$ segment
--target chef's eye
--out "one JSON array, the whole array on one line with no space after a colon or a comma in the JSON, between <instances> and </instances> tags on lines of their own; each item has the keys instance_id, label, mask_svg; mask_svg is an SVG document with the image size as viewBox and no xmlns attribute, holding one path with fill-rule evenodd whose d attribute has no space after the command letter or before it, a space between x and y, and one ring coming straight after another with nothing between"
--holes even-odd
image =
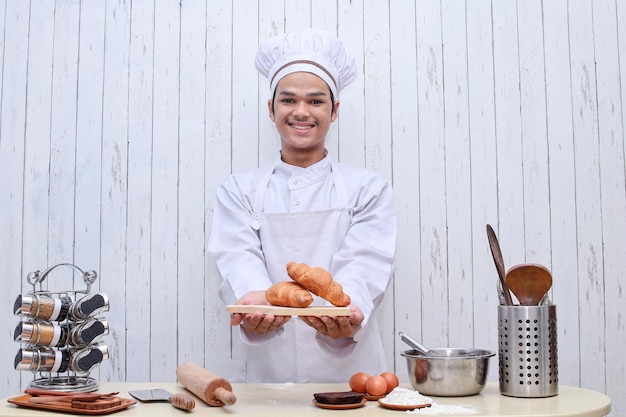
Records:
<instances>
[{"instance_id":1,"label":"chef's eye","mask_svg":"<svg viewBox=\"0 0 626 417\"><path fill-rule=\"evenodd\" d=\"M280 101L283 103L287 104L291 104L295 101L293 99L289 98L285 98Z\"/></svg>"}]
</instances>

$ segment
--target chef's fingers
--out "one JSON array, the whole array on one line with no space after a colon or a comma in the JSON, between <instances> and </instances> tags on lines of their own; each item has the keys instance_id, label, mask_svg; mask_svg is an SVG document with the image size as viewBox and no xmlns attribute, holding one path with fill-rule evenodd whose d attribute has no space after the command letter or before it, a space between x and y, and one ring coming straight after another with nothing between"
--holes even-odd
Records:
<instances>
[{"instance_id":1,"label":"chef's fingers","mask_svg":"<svg viewBox=\"0 0 626 417\"><path fill-rule=\"evenodd\" d=\"M349 319L345 317L338 317L337 322L339 330L339 333L342 335L339 337L347 337L352 335L355 329L355 326L353 326Z\"/></svg>"},{"instance_id":2,"label":"chef's fingers","mask_svg":"<svg viewBox=\"0 0 626 417\"><path fill-rule=\"evenodd\" d=\"M232 326L236 326L242 323L243 319L243 315L239 313L235 313L231 315L230 323Z\"/></svg>"}]
</instances>

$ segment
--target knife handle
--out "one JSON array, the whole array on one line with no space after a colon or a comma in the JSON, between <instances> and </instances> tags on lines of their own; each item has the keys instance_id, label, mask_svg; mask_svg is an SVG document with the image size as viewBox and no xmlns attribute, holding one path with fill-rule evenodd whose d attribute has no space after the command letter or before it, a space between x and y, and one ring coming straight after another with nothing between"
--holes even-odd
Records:
<instances>
[{"instance_id":1,"label":"knife handle","mask_svg":"<svg viewBox=\"0 0 626 417\"><path fill-rule=\"evenodd\" d=\"M192 410L195 406L195 402L193 398L185 394L173 394L169 399L170 403L176 408L188 411Z\"/></svg>"}]
</instances>

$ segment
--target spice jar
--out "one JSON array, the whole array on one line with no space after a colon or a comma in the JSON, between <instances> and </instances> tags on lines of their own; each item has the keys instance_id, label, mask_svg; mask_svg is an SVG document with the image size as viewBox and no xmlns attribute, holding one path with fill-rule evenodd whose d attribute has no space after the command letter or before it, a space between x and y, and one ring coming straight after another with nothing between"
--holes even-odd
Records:
<instances>
[{"instance_id":1,"label":"spice jar","mask_svg":"<svg viewBox=\"0 0 626 417\"><path fill-rule=\"evenodd\" d=\"M51 347L61 347L65 345L68 339L68 326L44 322L32 322L26 321L24 322L20 322L16 327L14 333L14 340L36 345Z\"/></svg>"},{"instance_id":2,"label":"spice jar","mask_svg":"<svg viewBox=\"0 0 626 417\"><path fill-rule=\"evenodd\" d=\"M69 313L70 319L78 321L93 317L102 312L105 312L109 310L109 300L106 294L100 293L92 293L85 296L76 301L70 308Z\"/></svg>"},{"instance_id":3,"label":"spice jar","mask_svg":"<svg viewBox=\"0 0 626 417\"><path fill-rule=\"evenodd\" d=\"M109 333L109 328L107 320L103 318L97 319L89 319L83 322L78 323L71 328L69 338L69 344L76 346L85 346L98 341L104 336Z\"/></svg>"},{"instance_id":4,"label":"spice jar","mask_svg":"<svg viewBox=\"0 0 626 417\"><path fill-rule=\"evenodd\" d=\"M66 319L70 307L72 303L71 299L66 294L59 297L54 297L46 295L36 295L19 295L14 304L14 314L34 318L51 321L62 321Z\"/></svg>"},{"instance_id":5,"label":"spice jar","mask_svg":"<svg viewBox=\"0 0 626 417\"><path fill-rule=\"evenodd\" d=\"M89 372L103 361L109 359L108 348L105 344L97 344L76 351L71 355L69 367L74 371L80 373L85 373Z\"/></svg>"},{"instance_id":6,"label":"spice jar","mask_svg":"<svg viewBox=\"0 0 626 417\"><path fill-rule=\"evenodd\" d=\"M14 361L14 366L16 370L25 371L58 372L63 372L67 371L70 359L70 353L66 350L57 350L45 348L23 348L18 351Z\"/></svg>"}]
</instances>

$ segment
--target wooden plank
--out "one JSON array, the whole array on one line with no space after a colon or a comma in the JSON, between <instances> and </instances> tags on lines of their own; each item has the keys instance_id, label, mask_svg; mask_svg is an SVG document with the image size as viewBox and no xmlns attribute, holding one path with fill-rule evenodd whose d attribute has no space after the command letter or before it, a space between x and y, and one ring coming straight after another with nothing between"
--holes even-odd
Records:
<instances>
[{"instance_id":1,"label":"wooden plank","mask_svg":"<svg viewBox=\"0 0 626 417\"><path fill-rule=\"evenodd\" d=\"M388 60L390 55L389 38L389 3L370 0L363 3L364 27L377 29L364 31L364 80L370 87L364 90L365 112L365 165L367 169L377 172L391 183L392 179L392 142L388 139L391 131L391 108L389 100L391 88L391 84ZM387 358L394 352L394 309L393 291L387 291L375 314ZM392 361L388 361L389 370L394 365Z\"/></svg>"},{"instance_id":2,"label":"wooden plank","mask_svg":"<svg viewBox=\"0 0 626 417\"><path fill-rule=\"evenodd\" d=\"M496 211L493 216L487 220L495 229L501 246L504 262L506 268L525 261L524 228L524 190L522 136L520 108L521 94L519 84L520 77L519 44L518 39L520 35L518 25L516 4L511 2L498 2L493 5L493 36L494 98L495 110L494 115L495 141L492 145L496 158L486 161L490 168L496 168L496 201L488 201ZM490 276L495 280L493 267Z\"/></svg>"},{"instance_id":3,"label":"wooden plank","mask_svg":"<svg viewBox=\"0 0 626 417\"><path fill-rule=\"evenodd\" d=\"M2 58L0 94L0 197L0 237L0 251L3 255L3 260L0 264L0 274L5 278L0 281L0 303L5 306L12 306L18 295L32 289L25 280L25 268L40 267L32 262L37 258L25 252L25 242L24 227L33 219L29 208L25 207L24 188L28 175L25 168L27 114L28 42L23 41L28 38L29 28L29 2L0 2L3 12L0 25L3 30L1 36ZM13 392L19 392L21 387L32 380L32 374L20 372L14 369L12 361L6 359L0 366L0 374L5 375L0 381L0 392L6 396ZM0 331L7 336L13 334L17 321L6 316L0 323ZM0 344L0 352L4 358L14 357L17 345L7 337L7 343ZM45 255L45 252L36 252L35 255ZM24 259L28 259L29 264L23 264ZM40 242L40 249L46 242Z\"/></svg>"},{"instance_id":4,"label":"wooden plank","mask_svg":"<svg viewBox=\"0 0 626 417\"><path fill-rule=\"evenodd\" d=\"M443 120L445 163L445 198L447 230L447 272L450 285L448 292L448 345L453 346L462 346L468 343L467 329L472 328L474 303L472 293L475 280L491 282L496 276L487 274L474 276L471 269L472 237L471 223L467 221L467 207L471 207L471 153L468 99L469 95L467 77L466 9L464 2L442 2L441 19L443 48L442 53L442 76L444 108Z\"/></svg>"},{"instance_id":5,"label":"wooden plank","mask_svg":"<svg viewBox=\"0 0 626 417\"><path fill-rule=\"evenodd\" d=\"M416 231L420 221L420 196L417 181L419 175L417 113L417 78L413 72L417 65L415 28L415 6L409 2L390 2L390 61L394 62L390 69L391 85L391 123L393 127L393 181L394 193L397 204L398 233L394 280L387 295L393 297L395 314L393 327L395 344L393 355L395 370L406 366L400 352L407 350L407 346L399 339L398 332L402 331L421 338L423 323L420 271L421 267L420 248L420 234ZM399 372L398 376L403 382L408 382L407 372Z\"/></svg>"},{"instance_id":6,"label":"wooden plank","mask_svg":"<svg viewBox=\"0 0 626 417\"><path fill-rule=\"evenodd\" d=\"M493 225L498 217L498 184L496 160L496 138L495 134L496 112L494 77L494 59L492 47L495 41L493 31L493 16L490 5L481 2L472 6L467 12L468 80L468 90L471 173L471 203L469 214L472 231L471 267L474 280L472 293L473 311L473 327L467 331L468 339L481 348L496 350L498 345L497 331L495 327L498 300L496 290L496 278L494 274L494 264L489 252L485 226L488 222ZM490 367L489 380L498 379L497 367Z\"/></svg>"},{"instance_id":7,"label":"wooden plank","mask_svg":"<svg viewBox=\"0 0 626 417\"><path fill-rule=\"evenodd\" d=\"M603 0L592 2L593 12L594 52L597 84L600 187L602 232L601 238L602 252L602 280L604 293L597 300L615 311L604 315L605 323L604 331L606 363L605 370L606 392L615 402L615 410L626 410L626 398L621 394L626 365L621 359L626 341L626 326L621 318L626 316L626 299L623 289L626 267L626 242L624 238L626 231L626 185L625 140L623 119L624 111L624 104L622 100L624 87L620 78L620 56L618 31L620 24L615 18L620 3ZM598 314L602 314L603 308L598 308ZM621 91L614 86L622 85Z\"/></svg>"},{"instance_id":8,"label":"wooden plank","mask_svg":"<svg viewBox=\"0 0 626 417\"><path fill-rule=\"evenodd\" d=\"M154 34L155 14L153 1L133 5L130 11L129 78L128 107L128 129L129 133L128 154L128 194L133 197L128 199L128 221L126 233L126 245L128 253L143 255L127 257L126 276L137 278L126 280L127 304L127 326L134 330L127 333L126 346L127 363L126 370L132 381L149 381L151 376L152 363L150 355L146 354L146 341L150 340L150 328L152 301L150 288L151 265L148 261L151 252L152 230L152 190L153 118L154 96L153 92L154 78Z\"/></svg>"},{"instance_id":9,"label":"wooden plank","mask_svg":"<svg viewBox=\"0 0 626 417\"><path fill-rule=\"evenodd\" d=\"M78 63L76 130L76 163L74 175L76 183L75 199L77 203L74 213L74 257L76 265L84 269L98 270L100 263L100 245L101 241L100 218L101 212L96 208L101 207L102 196L100 182L95 180L100 177L102 170L102 123L103 111L102 104L104 69L105 23L103 17L106 6L106 0L96 0L80 6L79 58ZM101 276L98 282L98 288L101 283ZM136 253L143 252L138 249Z\"/></svg>"},{"instance_id":10,"label":"wooden plank","mask_svg":"<svg viewBox=\"0 0 626 417\"><path fill-rule=\"evenodd\" d=\"M544 24L547 130L549 148L550 202L551 250L553 283L552 298L557 307L558 321L558 345L568 347L559 351L559 363L564 364L580 364L584 355L580 350L579 317L578 305L579 289L577 282L577 264L571 260L577 259L576 224L576 190L573 133L568 21L567 17L563 12L567 7L567 0L558 0L544 4L544 20L551 24ZM559 382L563 384L577 385L580 380L580 366L559 366Z\"/></svg>"},{"instance_id":11,"label":"wooden plank","mask_svg":"<svg viewBox=\"0 0 626 417\"><path fill-rule=\"evenodd\" d=\"M76 206L75 199L76 143L76 107L78 68L79 2L60 2L55 5L54 22L54 46L63 45L62 49L56 46L53 50L50 131L50 179L49 188L50 204L48 220L48 258L51 265L73 260L74 224ZM65 271L55 274L66 276L62 281L64 289L72 288L72 271ZM80 288L84 288L84 284L80 280L75 284Z\"/></svg>"},{"instance_id":12,"label":"wooden plank","mask_svg":"<svg viewBox=\"0 0 626 417\"><path fill-rule=\"evenodd\" d=\"M93 180L100 182L102 199L100 210L101 243L100 248L101 263L99 269L102 290L113 300L111 308L106 317L112 325L106 341L112 360L107 361L99 367L100 378L106 380L124 380L126 376L126 321L128 316L133 314L132 306L126 311L113 305L126 306L126 281L137 277L126 277L127 253L126 241L128 210L128 123L129 59L130 29L130 4L107 2L105 12L105 46L103 92L102 99L102 171L99 178Z\"/></svg>"},{"instance_id":13,"label":"wooden plank","mask_svg":"<svg viewBox=\"0 0 626 417\"><path fill-rule=\"evenodd\" d=\"M233 47L232 43L223 41L231 38L231 22L233 18L233 6L231 2L207 2L206 19L206 32L207 51L205 64L206 68L204 75L206 80L205 101L206 105L204 119L206 126L205 136L204 197L206 202L205 219L205 249L209 237L216 190L232 169L231 152L231 109L229 105L232 86L232 63ZM230 374L231 344L231 327L229 323L229 316L223 307L223 302L217 297L221 280L213 259L205 252L203 259L206 265L204 284L204 314L202 318L205 330L204 357L204 367L224 376Z\"/></svg>"},{"instance_id":14,"label":"wooden plank","mask_svg":"<svg viewBox=\"0 0 626 417\"><path fill-rule=\"evenodd\" d=\"M178 268L177 293L178 363L187 362L204 363L204 345L206 341L206 326L202 326L202 332L191 318L203 318L207 302L204 295L206 285L203 255L205 251L205 229L197 226L204 224L205 202L197 197L204 195L205 183L201 180L205 174L205 137L206 77L203 70L206 60L206 49L207 2L202 0L181 2L180 96L184 97L180 103L178 207Z\"/></svg>"},{"instance_id":15,"label":"wooden plank","mask_svg":"<svg viewBox=\"0 0 626 417\"><path fill-rule=\"evenodd\" d=\"M520 65L520 104L522 128L522 145L524 222L524 259L520 262L532 262L550 266L551 260L550 251L548 149L546 130L546 105L543 27L543 18L541 5L533 1L525 0L518 3L517 10L519 25L518 34Z\"/></svg>"},{"instance_id":16,"label":"wooden plank","mask_svg":"<svg viewBox=\"0 0 626 417\"><path fill-rule=\"evenodd\" d=\"M365 148L365 109L364 90L366 83L364 76L365 45L364 40L364 0L358 0L347 2L338 2L338 28L337 35L344 43L348 53L357 61L357 78L342 91L339 98L342 102L337 119L334 124L338 132L339 143L338 143L336 159L340 162L350 165L364 167L366 163Z\"/></svg>"},{"instance_id":17,"label":"wooden plank","mask_svg":"<svg viewBox=\"0 0 626 417\"><path fill-rule=\"evenodd\" d=\"M169 380L178 364L176 355L171 354L177 351L176 329L177 325L176 316L178 297L177 291L178 271L178 181L180 138L180 80L180 11L179 2L160 2L155 4L154 59L154 79L153 90L154 94L152 163L151 254L150 292L151 296L150 351L153 358L160 358L161 366L152 368L151 377L153 381Z\"/></svg>"},{"instance_id":18,"label":"wooden plank","mask_svg":"<svg viewBox=\"0 0 626 417\"><path fill-rule=\"evenodd\" d=\"M602 262L602 250L601 188L599 163L598 110L594 44L596 40L590 35L593 31L593 6L591 0L568 2L571 75L572 79L572 93L576 194L577 236L577 284L579 288L579 316L584 318L579 322L580 348L583 353L580 359L595 366L582 366L580 379L587 388L596 389L604 392L606 387L605 371L606 359L605 333L604 329L606 313L602 307L604 303L604 266Z\"/></svg>"},{"instance_id":19,"label":"wooden plank","mask_svg":"<svg viewBox=\"0 0 626 417\"><path fill-rule=\"evenodd\" d=\"M24 91L26 103L25 135L19 140L23 140L25 149L24 160L24 171L19 175L24 177L23 192L23 215L24 221L21 239L24 252L23 265L24 277L28 272L38 269L44 270L48 266L48 218L50 214L49 201L50 172L49 168L50 158L50 123L51 111L53 46L54 32L54 4L40 0L31 2L30 16L24 15L20 18L28 20L31 26L28 34L29 44L38 46L28 50L28 58L27 65L21 69L27 74L27 87Z\"/></svg>"},{"instance_id":20,"label":"wooden plank","mask_svg":"<svg viewBox=\"0 0 626 417\"><path fill-rule=\"evenodd\" d=\"M267 139L259 133L259 112L257 91L259 91L259 75L254 64L254 59L258 45L258 24L259 4L245 0L234 0L231 5L237 13L237 17L232 19L232 32L229 36L233 50L231 58L231 101L232 120L230 141L231 145L231 162L233 166L233 172L241 172L250 170L259 166L259 152L260 142ZM261 116L267 120L267 112ZM220 96L217 100L222 100Z\"/></svg>"},{"instance_id":21,"label":"wooden plank","mask_svg":"<svg viewBox=\"0 0 626 417\"><path fill-rule=\"evenodd\" d=\"M264 305L227 305L226 308L229 313L259 313L286 316L350 316L350 307L320 306L312 306L301 308Z\"/></svg>"},{"instance_id":22,"label":"wooden plank","mask_svg":"<svg viewBox=\"0 0 626 417\"><path fill-rule=\"evenodd\" d=\"M446 191L445 169L446 165L445 152L443 86L443 74L440 3L430 3L417 8L416 25L417 48L418 106L419 180L420 206L421 213L419 227L414 230L420 234L421 284L422 308L426 311L439 311L439 314L427 315L421 319L428 320L429 325L424 327L422 339L426 345L448 346L448 324L450 319L448 311L449 281L447 262Z\"/></svg>"},{"instance_id":23,"label":"wooden plank","mask_svg":"<svg viewBox=\"0 0 626 417\"><path fill-rule=\"evenodd\" d=\"M77 69L78 73L76 97L76 161L74 170L71 174L75 179L75 209L71 210L74 216L73 223L74 239L72 243L74 254L74 264L85 271L94 270L98 274L98 278L92 287L92 291L98 291L102 288L106 288L110 277L101 275L101 222L102 192L100 180L102 169L102 137L104 61L105 35L105 22L103 18L106 6L105 0L96 0L80 6L80 16L74 16L80 21L78 46ZM99 369L93 375L99 378L100 374ZM80 288L84 288L84 284L80 283Z\"/></svg>"}]
</instances>

